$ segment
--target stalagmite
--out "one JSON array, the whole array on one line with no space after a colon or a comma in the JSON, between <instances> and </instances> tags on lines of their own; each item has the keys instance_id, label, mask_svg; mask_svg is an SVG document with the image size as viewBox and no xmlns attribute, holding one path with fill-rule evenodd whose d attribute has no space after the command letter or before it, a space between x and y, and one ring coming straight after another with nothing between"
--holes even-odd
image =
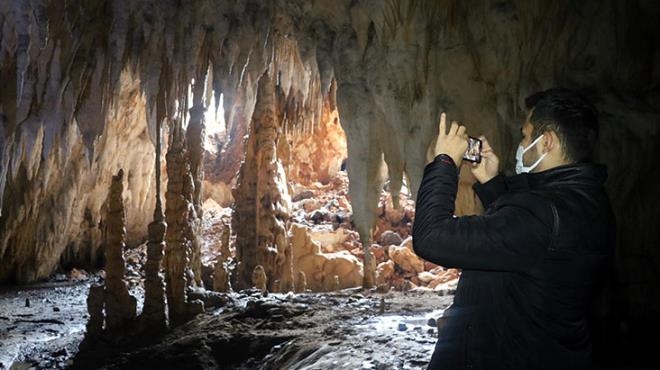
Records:
<instances>
[{"instance_id":1,"label":"stalagmite","mask_svg":"<svg viewBox=\"0 0 660 370\"><path fill-rule=\"evenodd\" d=\"M223 227L220 238L220 252L217 258L218 261L222 262L226 262L231 256L230 248L229 247L230 243L231 229L229 224L223 222Z\"/></svg>"},{"instance_id":2,"label":"stalagmite","mask_svg":"<svg viewBox=\"0 0 660 370\"><path fill-rule=\"evenodd\" d=\"M220 292L228 292L231 290L229 273L226 264L225 264L231 255L229 247L231 230L229 224L223 223L223 227L220 238L220 252L216 258L215 262L214 271L213 290Z\"/></svg>"},{"instance_id":3,"label":"stalagmite","mask_svg":"<svg viewBox=\"0 0 660 370\"><path fill-rule=\"evenodd\" d=\"M302 293L307 291L307 280L306 275L303 271L299 271L297 275L297 280L295 286L295 292L298 293Z\"/></svg>"},{"instance_id":4,"label":"stalagmite","mask_svg":"<svg viewBox=\"0 0 660 370\"><path fill-rule=\"evenodd\" d=\"M103 313L105 297L104 285L92 285L90 288L89 294L86 301L89 318L86 325L86 337L92 340L99 336L103 332L104 318L104 313Z\"/></svg>"},{"instance_id":5,"label":"stalagmite","mask_svg":"<svg viewBox=\"0 0 660 370\"><path fill-rule=\"evenodd\" d=\"M331 290L338 291L341 289L340 283L340 279L338 275L334 275L333 282L334 283L332 288L334 288Z\"/></svg>"},{"instance_id":6,"label":"stalagmite","mask_svg":"<svg viewBox=\"0 0 660 370\"><path fill-rule=\"evenodd\" d=\"M384 175L380 163L386 163L393 208L404 176L413 200L420 183L441 110L467 126L470 135L485 135L500 158L501 171L511 175L519 125L525 118L525 96L539 90L559 85L582 90L601 112L600 150L596 156L609 167L606 186L618 218L615 256L622 314L632 320L658 316L660 291L654 261L660 261L659 237L647 224L657 224L660 193L647 176L656 172L657 130L660 114L658 31L658 1L495 1L472 7L479 1L315 1L201 0L193 2L151 0L133 1L0 1L0 174L0 283L31 283L69 266L99 268L101 260L103 205L111 172L122 166L127 178L127 245L138 244L145 236L154 206L151 180L153 120L144 118L158 104L170 121L198 117L202 103L188 101L188 86L211 64L216 99L224 95L226 135L218 165L228 185L245 157L235 188L236 255L242 288L250 287L253 268L260 263L283 290L298 277L297 256L282 228L287 222L285 186L277 162L269 159L269 152L291 164L292 178L310 181L330 173L329 167L306 172L307 163L325 153L334 159L346 145L351 215L341 219L357 228L364 253L364 287L373 286L375 261L368 249L372 245ZM186 289L194 284L197 261L195 225L183 231L189 221L202 216L195 199L201 188L192 156L188 159L172 159L173 166L188 164L192 179L186 171L170 178L170 186L180 188L167 194L168 239L174 246L165 259L168 296L179 314L186 312ZM313 132L321 106L327 103L346 134L347 145L318 143ZM381 271L403 279L402 271L418 280L420 265L407 250L392 250L401 263L381 265ZM476 210L464 167L459 178L456 213ZM311 254L305 258L324 267L306 275L310 288L321 278L335 275L329 261ZM391 222L402 217L412 222L414 212L387 212ZM202 135L193 121L188 135ZM282 94L281 99L267 98L273 89ZM156 264L152 257L148 275L153 276ZM269 68L271 83L260 77ZM153 227L152 234L161 234L162 225ZM148 277L145 286L160 285Z\"/></svg>"},{"instance_id":7,"label":"stalagmite","mask_svg":"<svg viewBox=\"0 0 660 370\"><path fill-rule=\"evenodd\" d=\"M106 329L111 331L120 330L136 317L136 299L129 292L124 278L126 269L123 254L123 250L125 246L125 219L123 203L123 170L119 170L118 174L113 177L107 203L108 210L105 222L106 227L105 232L106 271L105 290L105 301Z\"/></svg>"},{"instance_id":8,"label":"stalagmite","mask_svg":"<svg viewBox=\"0 0 660 370\"><path fill-rule=\"evenodd\" d=\"M213 290L220 292L230 292L230 284L229 275L227 271L226 267L222 261L216 261L216 266L215 264L214 271Z\"/></svg>"},{"instance_id":9,"label":"stalagmite","mask_svg":"<svg viewBox=\"0 0 660 370\"><path fill-rule=\"evenodd\" d=\"M145 267L145 280L144 284L145 292L145 297L143 310L141 318L147 331L162 332L166 330L168 326L168 316L167 305L165 295L165 289L164 278L161 272L162 262L165 248L164 237L167 229L167 225L164 220L160 196L161 172L161 164L160 160L161 152L161 142L160 121L157 126L155 173L156 173L156 207L154 211L154 221L148 225L147 261Z\"/></svg>"},{"instance_id":10,"label":"stalagmite","mask_svg":"<svg viewBox=\"0 0 660 370\"><path fill-rule=\"evenodd\" d=\"M193 272L196 285L201 286L201 254L202 212L202 186L204 178L203 166L205 126L204 125L204 114L206 110L202 104L203 89L198 86L204 86L204 79L200 78L195 80L193 98L193 106L189 111L190 117L186 133L186 143L188 158L190 165L190 172L193 182L192 202L195 212L189 213L189 222L192 233L190 237L192 251L191 252L190 267Z\"/></svg>"},{"instance_id":11,"label":"stalagmite","mask_svg":"<svg viewBox=\"0 0 660 370\"><path fill-rule=\"evenodd\" d=\"M193 181L189 171L189 166L181 125L175 123L172 133L169 149L166 157L167 161L168 185L166 195L166 221L168 226L166 236L165 269L166 288L170 322L177 323L186 321L191 317L204 311L204 307L201 301L189 302L187 296L187 288L193 284L193 273L190 267L190 261L192 253L192 242L190 238L192 226L189 221L191 212L195 212L192 202Z\"/></svg>"},{"instance_id":12,"label":"stalagmite","mask_svg":"<svg viewBox=\"0 0 660 370\"><path fill-rule=\"evenodd\" d=\"M276 111L274 82L268 72L263 74L259 80L256 104L251 123L250 135L246 147L246 158L240 169L237 184L233 192L236 203L236 209L233 220L233 226L236 236L236 245L238 264L238 279L239 288L244 288L250 283L250 275L257 265L261 265L268 276L280 277L284 284L294 279L288 276L292 273L291 266L287 264L286 251L288 244L286 235L285 222L289 217L290 197L288 193L286 176L283 168L277 157L277 146L282 130Z\"/></svg>"},{"instance_id":13,"label":"stalagmite","mask_svg":"<svg viewBox=\"0 0 660 370\"><path fill-rule=\"evenodd\" d=\"M271 285L271 292L274 293L280 293L280 284L281 286L280 280L275 280Z\"/></svg>"},{"instance_id":14,"label":"stalagmite","mask_svg":"<svg viewBox=\"0 0 660 370\"><path fill-rule=\"evenodd\" d=\"M256 288L263 292L267 292L268 288L267 289L268 279L264 269L262 265L257 265L254 270L252 274L252 285Z\"/></svg>"}]
</instances>

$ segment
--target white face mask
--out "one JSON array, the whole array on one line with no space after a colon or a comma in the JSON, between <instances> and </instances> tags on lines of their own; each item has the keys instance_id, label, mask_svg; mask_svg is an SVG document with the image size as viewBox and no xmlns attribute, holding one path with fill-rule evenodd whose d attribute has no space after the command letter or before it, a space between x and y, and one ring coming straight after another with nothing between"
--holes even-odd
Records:
<instances>
[{"instance_id":1,"label":"white face mask","mask_svg":"<svg viewBox=\"0 0 660 370\"><path fill-rule=\"evenodd\" d=\"M524 166L523 161L523 156L525 152L526 152L539 142L543 135L543 134L536 139L528 146L526 148L522 146L522 144L518 146L516 154L516 166L515 170L517 174L530 172L540 164L540 163L545 157L548 153L542 154L536 162L529 166Z\"/></svg>"}]
</instances>

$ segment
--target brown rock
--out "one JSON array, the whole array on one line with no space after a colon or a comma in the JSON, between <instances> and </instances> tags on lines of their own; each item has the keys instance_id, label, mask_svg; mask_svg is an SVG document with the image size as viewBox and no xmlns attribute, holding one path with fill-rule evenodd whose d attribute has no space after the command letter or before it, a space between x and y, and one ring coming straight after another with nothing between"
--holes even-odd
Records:
<instances>
[{"instance_id":1,"label":"brown rock","mask_svg":"<svg viewBox=\"0 0 660 370\"><path fill-rule=\"evenodd\" d=\"M400 245L403 241L403 240L399 234L393 231L387 230L381 234L381 235L379 239L379 244L385 246L396 245L396 246Z\"/></svg>"},{"instance_id":2,"label":"brown rock","mask_svg":"<svg viewBox=\"0 0 660 370\"><path fill-rule=\"evenodd\" d=\"M381 263L377 266L377 282L379 285L386 284L389 286L391 277L394 275L395 269L395 264L393 260L389 260Z\"/></svg>"},{"instance_id":3,"label":"brown rock","mask_svg":"<svg viewBox=\"0 0 660 370\"><path fill-rule=\"evenodd\" d=\"M398 247L396 246L390 246L389 251L389 255L391 259L405 271L418 273L424 270L424 264L422 260L414 254L412 250L403 245Z\"/></svg>"}]
</instances>

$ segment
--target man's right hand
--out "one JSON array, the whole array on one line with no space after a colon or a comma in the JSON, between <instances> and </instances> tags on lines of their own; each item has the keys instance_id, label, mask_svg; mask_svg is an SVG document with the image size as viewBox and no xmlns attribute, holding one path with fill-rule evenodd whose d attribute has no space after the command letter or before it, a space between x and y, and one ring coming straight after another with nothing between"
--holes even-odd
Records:
<instances>
[{"instance_id":1,"label":"man's right hand","mask_svg":"<svg viewBox=\"0 0 660 370\"><path fill-rule=\"evenodd\" d=\"M482 141L482 152L481 154L482 158L480 163L473 163L471 169L471 170L476 179L481 183L487 182L497 175L499 171L499 160L493 151L487 140L483 135L478 138Z\"/></svg>"}]
</instances>

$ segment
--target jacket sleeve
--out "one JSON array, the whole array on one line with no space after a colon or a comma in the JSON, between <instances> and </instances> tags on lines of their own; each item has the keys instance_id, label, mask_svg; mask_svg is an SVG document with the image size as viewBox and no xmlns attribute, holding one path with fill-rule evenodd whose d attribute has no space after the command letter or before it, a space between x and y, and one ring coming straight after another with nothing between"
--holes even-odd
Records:
<instances>
[{"instance_id":1,"label":"jacket sleeve","mask_svg":"<svg viewBox=\"0 0 660 370\"><path fill-rule=\"evenodd\" d=\"M488 181L484 183L475 182L473 189L481 201L485 209L489 208L491 204L507 191L507 188L504 177L501 173L496 176Z\"/></svg>"},{"instance_id":2,"label":"jacket sleeve","mask_svg":"<svg viewBox=\"0 0 660 370\"><path fill-rule=\"evenodd\" d=\"M543 249L547 247L550 233L546 223L542 222L529 208L513 204L500 206L486 215L457 217L453 216L458 180L457 169L450 157L439 155L433 162L426 166L416 202L415 220L413 227L413 248L416 254L431 262L444 266L464 269L525 272L530 270Z\"/></svg>"}]
</instances>

